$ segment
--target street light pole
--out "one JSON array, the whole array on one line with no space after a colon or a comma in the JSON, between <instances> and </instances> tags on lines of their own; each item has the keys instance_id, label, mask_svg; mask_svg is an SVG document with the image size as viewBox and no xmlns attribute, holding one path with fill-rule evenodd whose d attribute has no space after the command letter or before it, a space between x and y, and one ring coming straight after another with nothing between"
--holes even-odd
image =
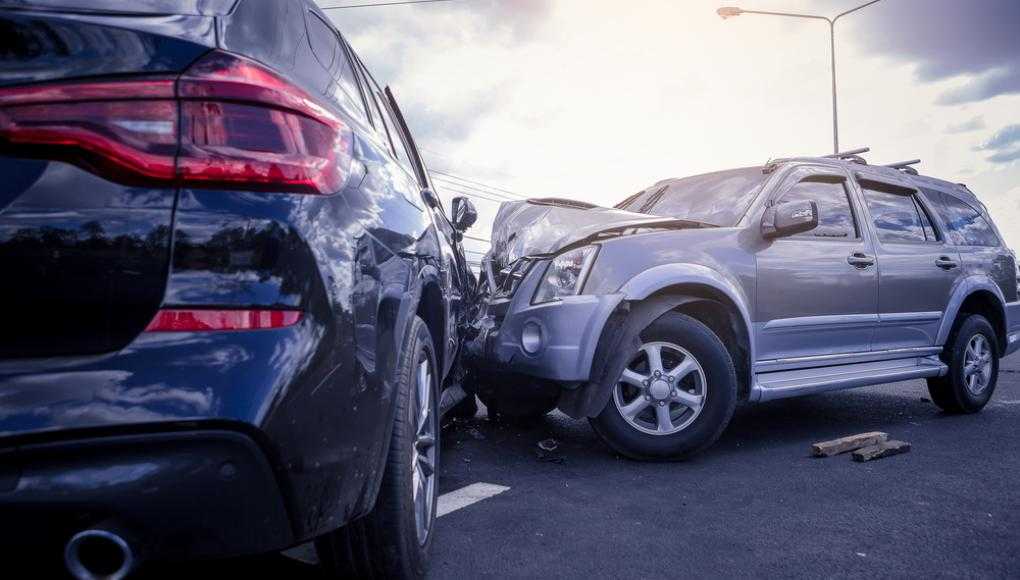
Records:
<instances>
[{"instance_id":1,"label":"street light pole","mask_svg":"<svg viewBox=\"0 0 1020 580\"><path fill-rule=\"evenodd\" d=\"M830 32L831 78L832 100L833 146L833 153L839 153L837 93L835 45L835 24L842 17L876 3L881 0L873 0L838 14L832 18L824 16L809 14L751 10L746 10L736 7L722 7L717 10L717 14L724 19L745 14L755 14L799 18L819 20L824 20L829 24Z\"/></svg>"}]
</instances>

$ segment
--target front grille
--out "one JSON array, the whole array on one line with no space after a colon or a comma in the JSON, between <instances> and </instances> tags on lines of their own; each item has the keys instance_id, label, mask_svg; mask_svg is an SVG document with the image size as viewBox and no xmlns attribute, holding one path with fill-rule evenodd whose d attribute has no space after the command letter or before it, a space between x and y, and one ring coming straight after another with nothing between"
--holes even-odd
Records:
<instances>
[{"instance_id":1,"label":"front grille","mask_svg":"<svg viewBox=\"0 0 1020 580\"><path fill-rule=\"evenodd\" d=\"M521 282L528 273L536 260L528 258L520 258L502 269L494 272L494 278L493 282L494 292L494 297L499 298L505 298L512 297L515 293Z\"/></svg>"}]
</instances>

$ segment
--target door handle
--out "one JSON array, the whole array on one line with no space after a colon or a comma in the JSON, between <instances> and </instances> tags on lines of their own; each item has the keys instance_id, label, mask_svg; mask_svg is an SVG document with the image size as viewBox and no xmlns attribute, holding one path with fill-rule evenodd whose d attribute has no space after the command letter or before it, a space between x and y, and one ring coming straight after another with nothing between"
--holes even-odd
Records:
<instances>
[{"instance_id":1,"label":"door handle","mask_svg":"<svg viewBox=\"0 0 1020 580\"><path fill-rule=\"evenodd\" d=\"M945 270L951 270L958 267L958 261L954 260L947 256L941 256L935 260L936 266Z\"/></svg>"},{"instance_id":2,"label":"door handle","mask_svg":"<svg viewBox=\"0 0 1020 580\"><path fill-rule=\"evenodd\" d=\"M875 258L860 252L856 252L847 257L847 262L851 265L859 269L865 269L875 264Z\"/></svg>"}]
</instances>

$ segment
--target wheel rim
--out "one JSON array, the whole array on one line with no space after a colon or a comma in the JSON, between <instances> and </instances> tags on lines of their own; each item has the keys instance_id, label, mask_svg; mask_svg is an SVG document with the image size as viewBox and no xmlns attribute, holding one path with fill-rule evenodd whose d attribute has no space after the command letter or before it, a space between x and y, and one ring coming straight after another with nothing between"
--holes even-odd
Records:
<instances>
[{"instance_id":1,"label":"wheel rim","mask_svg":"<svg viewBox=\"0 0 1020 580\"><path fill-rule=\"evenodd\" d=\"M416 426L414 442L411 454L411 466L415 523L418 541L423 546L427 540L432 524L435 501L436 485L437 423L433 412L432 397L432 371L431 364L426 352L422 351L419 356L415 377L415 385L413 401L410 406L412 423Z\"/></svg>"},{"instance_id":2,"label":"wheel rim","mask_svg":"<svg viewBox=\"0 0 1020 580\"><path fill-rule=\"evenodd\" d=\"M665 342L650 342L642 345L623 372L614 390L614 402L621 415L631 427L648 434L664 436L679 432L691 425L701 413L707 397L707 382L704 371L698 360L690 352L676 344Z\"/></svg>"},{"instance_id":3,"label":"wheel rim","mask_svg":"<svg viewBox=\"0 0 1020 580\"><path fill-rule=\"evenodd\" d=\"M989 340L982 334L976 334L969 341L965 352L964 363L964 378L967 389L974 395L982 394L991 382L993 366L993 353Z\"/></svg>"}]
</instances>

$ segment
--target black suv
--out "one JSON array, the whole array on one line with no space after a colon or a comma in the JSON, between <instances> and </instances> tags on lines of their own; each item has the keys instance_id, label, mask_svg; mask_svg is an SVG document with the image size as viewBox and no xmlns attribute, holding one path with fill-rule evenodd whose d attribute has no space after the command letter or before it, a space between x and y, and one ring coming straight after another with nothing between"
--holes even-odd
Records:
<instances>
[{"instance_id":1,"label":"black suv","mask_svg":"<svg viewBox=\"0 0 1020 580\"><path fill-rule=\"evenodd\" d=\"M0 0L0 205L0 302L8 309L0 349L0 543L53 550L77 577L125 575L143 560L203 558L280 550L318 537L320 560L335 573L422 577L435 514L440 413L464 398L461 388L445 389L461 348L457 329L475 290L459 240L476 215L467 199L454 200L455 221L447 219L392 94L380 86L313 2L278 0L134 0Z\"/></svg>"}]
</instances>

